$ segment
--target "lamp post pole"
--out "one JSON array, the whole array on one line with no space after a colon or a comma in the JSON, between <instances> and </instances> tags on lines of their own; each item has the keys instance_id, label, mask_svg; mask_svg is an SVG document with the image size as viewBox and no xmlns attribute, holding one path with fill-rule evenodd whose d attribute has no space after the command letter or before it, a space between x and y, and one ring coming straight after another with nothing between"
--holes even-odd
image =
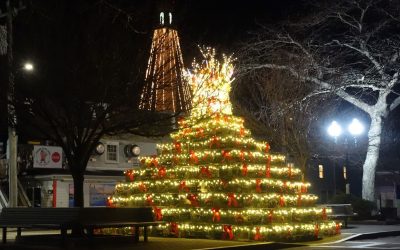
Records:
<instances>
[{"instance_id":1,"label":"lamp post pole","mask_svg":"<svg viewBox=\"0 0 400 250\"><path fill-rule=\"evenodd\" d=\"M350 149L349 148L349 143L347 137L345 140L346 151L345 162L344 166L343 171L345 186L345 194L350 194L350 184L348 180L348 174L349 164L349 160L348 153Z\"/></svg>"},{"instance_id":2,"label":"lamp post pole","mask_svg":"<svg viewBox=\"0 0 400 250\"><path fill-rule=\"evenodd\" d=\"M8 152L7 156L8 160L9 192L9 207L18 207L18 190L17 167L17 145L18 137L16 131L17 120L15 106L15 88L13 66L13 25L12 21L13 17L13 11L9 0L7 0L6 4L7 10L7 51L8 73L8 87L7 96L8 104L7 102L8 120Z\"/></svg>"},{"instance_id":3,"label":"lamp post pole","mask_svg":"<svg viewBox=\"0 0 400 250\"><path fill-rule=\"evenodd\" d=\"M8 207L18 207L18 184L17 173L18 175L17 166L17 147L18 137L16 132L17 120L16 112L15 107L15 87L14 76L13 45L13 17L21 10L27 8L20 3L18 7L11 6L11 0L6 0L6 13L1 13L0 18L6 18L6 41L7 47L6 52L8 68L8 75L7 98L7 107L8 115L7 119L8 123L8 137L7 152L8 166L9 188L9 200Z\"/></svg>"},{"instance_id":4,"label":"lamp post pole","mask_svg":"<svg viewBox=\"0 0 400 250\"><path fill-rule=\"evenodd\" d=\"M337 159L335 159L335 156L331 157L333 158L332 177L333 181L333 197L336 196L337 193L336 178ZM337 136L339 135L333 136L334 138L333 149L333 154L336 155L335 153L337 149Z\"/></svg>"},{"instance_id":5,"label":"lamp post pole","mask_svg":"<svg viewBox=\"0 0 400 250\"><path fill-rule=\"evenodd\" d=\"M341 126L335 121L334 120L328 128L328 134L334 138L334 146L333 150L335 153L335 147L337 143L337 139L340 135L342 132ZM333 168L333 194L335 197L336 193L336 161L334 161Z\"/></svg>"},{"instance_id":6,"label":"lamp post pole","mask_svg":"<svg viewBox=\"0 0 400 250\"><path fill-rule=\"evenodd\" d=\"M363 125L358 119L354 118L348 127L348 130L352 136L354 140L354 146L357 147L357 137L361 135L364 131L364 127ZM350 194L350 184L348 180L349 161L348 157L349 149L349 143L347 139L346 161L346 194Z\"/></svg>"},{"instance_id":7,"label":"lamp post pole","mask_svg":"<svg viewBox=\"0 0 400 250\"><path fill-rule=\"evenodd\" d=\"M357 136L363 133L364 128L363 126L358 119L354 118L351 123L348 127L348 131L353 137L356 143L356 136ZM335 153L335 147L337 143L337 138L341 135L342 131L341 127L336 121L332 121L331 125L328 128L328 134L332 137L334 138L334 146L333 150ZM348 153L349 149L347 137L345 139L345 143L346 149L345 147L346 155L345 163L346 171L345 183L346 185L346 193L349 192L347 185L349 184L347 178L347 169L349 160L348 157ZM336 195L336 161L334 161L333 170L333 194Z\"/></svg>"}]
</instances>

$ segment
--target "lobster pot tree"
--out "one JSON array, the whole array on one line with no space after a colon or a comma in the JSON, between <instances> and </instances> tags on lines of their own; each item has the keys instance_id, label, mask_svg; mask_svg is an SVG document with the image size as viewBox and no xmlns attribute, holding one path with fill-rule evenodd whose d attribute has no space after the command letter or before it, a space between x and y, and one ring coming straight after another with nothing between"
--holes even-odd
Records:
<instances>
[{"instance_id":1,"label":"lobster pot tree","mask_svg":"<svg viewBox=\"0 0 400 250\"><path fill-rule=\"evenodd\" d=\"M158 145L158 156L143 158L141 169L126 171L126 182L118 184L114 194L109 200L110 206L125 207L152 206L156 219L169 222L152 229L157 233L182 237L195 237L232 240L237 239L268 240L290 240L302 238L317 238L323 235L331 235L339 233L340 225L327 219L328 209L315 206L316 196L308 193L309 183L301 181L301 170L290 164L285 163L285 156L271 153L269 144L255 141L252 137L250 131L244 127L244 120L233 115L229 94L234 69L231 57L223 56L221 61L217 59L214 50L208 48L201 50L204 57L201 64L195 62L191 71L185 74L193 90L193 107L189 116L179 121L179 130L170 135L173 142Z\"/></svg>"}]
</instances>

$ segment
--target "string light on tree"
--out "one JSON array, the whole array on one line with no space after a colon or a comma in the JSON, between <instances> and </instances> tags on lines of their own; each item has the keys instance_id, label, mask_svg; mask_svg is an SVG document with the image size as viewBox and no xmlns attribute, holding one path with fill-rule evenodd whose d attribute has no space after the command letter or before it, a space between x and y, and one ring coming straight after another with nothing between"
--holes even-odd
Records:
<instances>
[{"instance_id":1,"label":"string light on tree","mask_svg":"<svg viewBox=\"0 0 400 250\"><path fill-rule=\"evenodd\" d=\"M253 139L249 130L244 127L244 120L233 115L229 94L234 67L232 57L224 56L219 61L214 50L210 48L201 49L204 59L199 63L194 62L191 70L185 74L193 93L193 107L188 117L179 120L179 130L171 134L172 142L158 145L158 156L141 158L141 169L126 171L126 182L117 184L115 194L108 200L112 206L152 206L157 219L169 222L152 228L153 233L161 235L210 238L232 240L238 239L267 240L289 240L301 238L318 238L324 235L331 235L339 233L340 225L326 219L330 209L315 207L317 196L307 193L311 183L302 181L302 171L291 164L286 164L284 155L271 153L269 143L258 142Z\"/></svg>"},{"instance_id":2,"label":"string light on tree","mask_svg":"<svg viewBox=\"0 0 400 250\"><path fill-rule=\"evenodd\" d=\"M142 109L161 112L187 112L190 108L190 104L191 94L190 89L183 77L183 60L180 45L178 33L172 24L172 12L160 12L160 22L154 31L149 59L145 77L145 85L142 91L139 108Z\"/></svg>"}]
</instances>

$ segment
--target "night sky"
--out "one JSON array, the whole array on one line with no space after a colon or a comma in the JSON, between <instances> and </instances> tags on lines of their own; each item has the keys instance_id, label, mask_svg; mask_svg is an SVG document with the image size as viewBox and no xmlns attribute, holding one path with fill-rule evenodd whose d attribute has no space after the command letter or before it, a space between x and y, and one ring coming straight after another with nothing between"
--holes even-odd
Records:
<instances>
[{"instance_id":1,"label":"night sky","mask_svg":"<svg viewBox=\"0 0 400 250\"><path fill-rule=\"evenodd\" d=\"M237 1L229 1L225 0L217 1L209 1L211 0L201 1L191 0L185 1L176 1L175 8L178 30L180 34L183 53L190 54L195 50L197 50L196 45L205 45L214 47L228 54L236 52L237 48L241 43L251 36L251 33L260 28L260 25L271 24L277 23L291 16L295 16L301 14L301 8L298 1L283 0L257 1L258 0L245 1L241 0ZM186 61L192 60L184 55Z\"/></svg>"},{"instance_id":2,"label":"night sky","mask_svg":"<svg viewBox=\"0 0 400 250\"><path fill-rule=\"evenodd\" d=\"M248 0L234 1L222 0L218 1L204 0L150 1L146 0L134 1L119 0L107 2L124 11L133 18L127 27L122 27L133 37L138 38L132 46L141 46L143 51L148 54L150 46L153 28L158 21L160 6L171 5L174 13L174 22L180 35L182 49L185 65L189 66L195 56L199 56L197 45L212 46L225 53L230 54L235 52L242 41L250 37L250 31L256 30L260 24L267 24L276 23L290 16L299 15L301 8L297 1L283 0L264 1ZM39 46L68 48L69 44L66 40L61 45L56 42L42 45L36 33L48 29L40 23L35 24L38 17L44 20L51 20L53 17L45 12L52 9L56 10L62 8L63 4L69 8L80 5L83 1L69 1L37 0L35 1L26 1L27 8L19 12L14 19L14 50L15 64L20 66L22 61L31 60L36 64L37 73L36 77L40 77L40 72L50 60L55 63L54 58L50 59L42 54L47 51ZM127 24L125 14L119 14L116 10L115 15L120 21L120 26ZM7 131L1 129L0 136L4 140ZM6 71L2 72L2 83L6 82ZM5 13L4 1L0 7ZM142 59L142 67L146 66L146 61ZM5 18L1 18L0 23L5 24ZM4 102L0 111L4 114ZM121 41L129 45L129 40ZM4 128L5 123L4 119L1 127ZM91 4L97 1L86 1ZM60 25L60 31L64 28ZM134 56L132 51L132 61ZM7 61L3 60L3 64Z\"/></svg>"},{"instance_id":3,"label":"night sky","mask_svg":"<svg viewBox=\"0 0 400 250\"><path fill-rule=\"evenodd\" d=\"M185 66L189 66L194 56L198 56L197 45L204 45L216 47L220 51L228 54L237 52L241 42L251 37L251 33L256 31L262 25L278 25L281 21L305 15L310 11L301 1L291 0L220 0L175 0L173 1L174 20L180 35L181 43ZM158 20L160 1L148 1L144 0L136 1L118 0L120 1L109 1L129 13L133 19L131 23L132 27L126 29L134 36L139 38L144 52L148 53L151 41L152 32L154 25ZM31 41L35 33L35 26L31 25L29 28L23 27L33 19L30 11L31 5L28 9L21 12L16 16L15 39L16 37L16 61L31 57L30 53ZM392 115L392 121L386 124L394 131L399 124L398 119L399 115ZM6 133L3 119L3 125L0 131L0 136L4 141ZM396 140L397 136L390 135L388 140ZM121 14L119 18L123 21L125 15ZM388 151L393 151L393 147L388 146ZM69 1L70 5L80 1ZM143 68L146 64L146 60L142 60ZM35 0L33 4L43 1ZM124 44L130 41L119 41ZM54 5L54 1L46 1ZM49 63L43 60L39 63ZM42 65L37 65L39 70ZM396 150L393 154L395 158Z\"/></svg>"}]
</instances>

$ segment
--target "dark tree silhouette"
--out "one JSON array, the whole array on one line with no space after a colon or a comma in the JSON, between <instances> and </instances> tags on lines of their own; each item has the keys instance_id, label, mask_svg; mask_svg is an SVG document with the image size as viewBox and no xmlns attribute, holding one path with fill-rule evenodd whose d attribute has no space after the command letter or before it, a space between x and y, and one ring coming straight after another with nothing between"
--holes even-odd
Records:
<instances>
[{"instance_id":1,"label":"dark tree silhouette","mask_svg":"<svg viewBox=\"0 0 400 250\"><path fill-rule=\"evenodd\" d=\"M131 133L141 135L161 135L168 132L171 127L171 118L177 114L158 114L138 109L140 94L148 53L150 32L138 32L144 29L138 20L146 24L149 9L145 2L126 10L122 0L112 4L105 2L59 0L35 2L24 15L18 18L17 24L19 28L16 35L16 44L19 57L29 54L36 66L34 75L29 77L19 76L17 90L19 131L53 141L62 147L66 156L68 168L74 180L74 206L83 207L83 180L88 160L101 136L122 133ZM151 24L146 31L151 31Z\"/></svg>"},{"instance_id":2,"label":"dark tree silhouette","mask_svg":"<svg viewBox=\"0 0 400 250\"><path fill-rule=\"evenodd\" d=\"M399 87L399 56L400 40L398 35L399 27L399 6L396 1L382 0L377 1L359 0L345 0L337 2L319 1L317 6L313 5L308 6L312 14L302 20L293 20L282 25L276 30L267 29L256 36L255 40L246 45L243 50L242 70L253 71L266 68L280 71L284 71L312 87L309 97L329 93L333 94L361 110L369 116L371 123L368 132L369 143L363 169L363 186L362 197L370 201L374 200L375 173L379 157L383 124L387 119L389 114L395 110L400 104Z\"/></svg>"}]
</instances>

